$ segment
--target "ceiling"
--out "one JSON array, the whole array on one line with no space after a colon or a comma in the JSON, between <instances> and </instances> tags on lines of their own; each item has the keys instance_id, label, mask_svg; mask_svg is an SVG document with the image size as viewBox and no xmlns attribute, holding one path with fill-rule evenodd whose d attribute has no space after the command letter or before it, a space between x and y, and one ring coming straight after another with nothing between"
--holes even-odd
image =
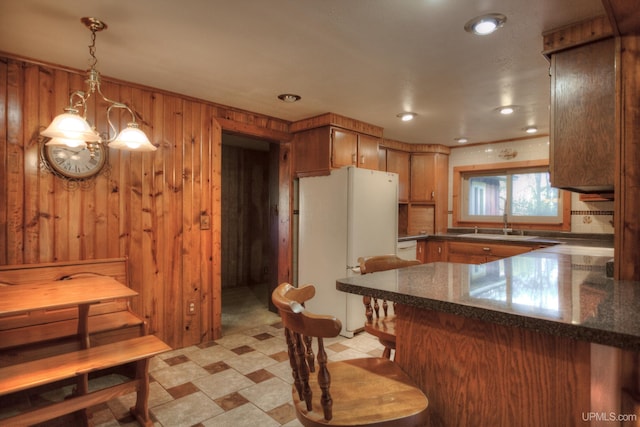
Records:
<instances>
[{"instance_id":1,"label":"ceiling","mask_svg":"<svg viewBox=\"0 0 640 427\"><path fill-rule=\"evenodd\" d=\"M143 0L129 1L69 0L0 0L0 51L78 69L88 69L90 33L79 20L84 16L98 17L108 25L108 30L98 33L96 45L97 69L107 76L291 121L331 112L383 127L385 138L412 143L457 145L453 138L466 137L470 143L513 139L525 136L523 129L530 124L539 127L539 135L548 133L549 97L548 63L542 55L542 32L605 13L600 0L209 0ZM501 13L507 16L507 23L496 33L482 37L465 32L463 28L468 19L487 13ZM516 114L502 117L494 110L501 105L517 105ZM296 93L303 98L295 103L283 103L276 96L283 93ZM395 116L404 110L418 113L413 121L403 122Z\"/></svg>"}]
</instances>

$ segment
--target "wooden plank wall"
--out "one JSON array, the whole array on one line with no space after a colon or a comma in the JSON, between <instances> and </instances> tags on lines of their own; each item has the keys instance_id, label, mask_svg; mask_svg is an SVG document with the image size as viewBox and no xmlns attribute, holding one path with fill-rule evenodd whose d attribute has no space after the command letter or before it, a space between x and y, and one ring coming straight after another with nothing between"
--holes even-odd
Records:
<instances>
[{"instance_id":1,"label":"wooden plank wall","mask_svg":"<svg viewBox=\"0 0 640 427\"><path fill-rule=\"evenodd\" d=\"M225 128L275 140L287 139L289 122L135 85L103 79L103 91L107 97L130 104L140 115L143 129L158 148L154 153L134 153L110 150L107 170L87 185L71 187L63 180L52 175L41 167L39 156L39 132L68 105L70 90L85 89L84 73L0 54L0 216L0 265L8 265L123 257L129 258L129 283L141 295L134 300L133 309L147 319L151 330L175 349L221 336L220 274L221 228L221 131ZM211 229L200 230L200 215L211 216ZM94 116L92 120L101 132L107 130L106 119ZM196 302L196 315L190 315L185 311L188 301ZM280 260L279 271L288 271L288 260Z\"/></svg>"}]
</instances>

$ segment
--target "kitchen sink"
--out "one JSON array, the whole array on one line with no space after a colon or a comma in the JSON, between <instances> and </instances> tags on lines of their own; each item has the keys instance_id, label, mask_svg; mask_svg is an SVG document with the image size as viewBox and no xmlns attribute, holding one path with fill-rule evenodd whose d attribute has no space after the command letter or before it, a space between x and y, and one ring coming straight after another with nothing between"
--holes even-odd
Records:
<instances>
[{"instance_id":1,"label":"kitchen sink","mask_svg":"<svg viewBox=\"0 0 640 427\"><path fill-rule=\"evenodd\" d=\"M484 233L470 233L466 234L460 234L459 237L483 239L504 240L519 241L536 239L539 236L523 235L511 235Z\"/></svg>"}]
</instances>

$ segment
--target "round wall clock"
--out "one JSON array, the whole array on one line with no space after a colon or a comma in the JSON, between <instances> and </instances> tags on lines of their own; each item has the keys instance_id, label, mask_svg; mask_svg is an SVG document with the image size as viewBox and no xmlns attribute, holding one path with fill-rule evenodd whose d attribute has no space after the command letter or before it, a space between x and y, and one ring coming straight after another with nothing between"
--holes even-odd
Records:
<instances>
[{"instance_id":1,"label":"round wall clock","mask_svg":"<svg viewBox=\"0 0 640 427\"><path fill-rule=\"evenodd\" d=\"M101 144L94 144L93 154L88 148L74 148L65 146L51 145L45 145L43 150L44 154L44 158L53 172L62 177L75 180L84 180L97 175L106 163L106 148Z\"/></svg>"}]
</instances>

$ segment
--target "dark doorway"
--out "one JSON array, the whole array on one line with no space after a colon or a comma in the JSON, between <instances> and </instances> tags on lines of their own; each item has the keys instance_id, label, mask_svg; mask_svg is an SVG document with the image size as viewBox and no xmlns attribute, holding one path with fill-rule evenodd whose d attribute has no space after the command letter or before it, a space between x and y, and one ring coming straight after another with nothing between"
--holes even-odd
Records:
<instances>
[{"instance_id":1,"label":"dark doorway","mask_svg":"<svg viewBox=\"0 0 640 427\"><path fill-rule=\"evenodd\" d=\"M270 242L269 207L270 193L270 158L271 142L222 132L222 209L221 213L222 233L221 239L222 307L222 323L223 335L239 330L257 326L277 320L277 316L269 311L270 288L269 283L272 256Z\"/></svg>"}]
</instances>

